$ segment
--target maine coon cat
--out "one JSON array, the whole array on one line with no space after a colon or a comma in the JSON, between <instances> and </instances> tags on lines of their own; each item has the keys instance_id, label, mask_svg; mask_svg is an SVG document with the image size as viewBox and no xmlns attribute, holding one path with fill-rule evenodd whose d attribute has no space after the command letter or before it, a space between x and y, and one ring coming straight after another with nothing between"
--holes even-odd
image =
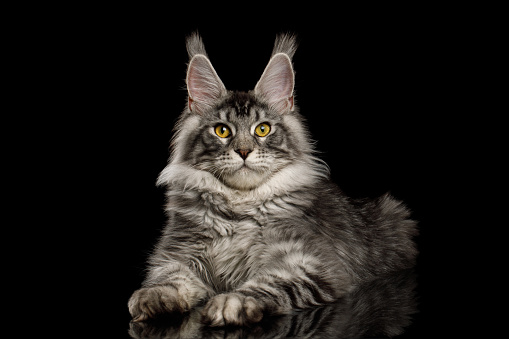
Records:
<instances>
[{"instance_id":1,"label":"maine coon cat","mask_svg":"<svg viewBox=\"0 0 509 339\"><path fill-rule=\"evenodd\" d=\"M345 295L358 283L386 273L412 266L417 252L412 238L417 234L416 223L409 218L409 210L387 194L375 200L354 200L344 195L338 187L329 180L327 166L315 157L309 134L294 101L294 74L292 59L296 49L295 39L289 35L278 36L269 62L254 89L248 92L230 91L226 89L210 62L200 37L195 33L186 41L190 59L187 70L188 102L176 126L169 163L159 176L158 184L167 186L167 203L165 207L169 220L149 260L147 276L141 288L133 293L127 305L134 321L141 321L167 313L183 313L205 302L202 319L211 326L243 325L260 321L265 314L285 314L292 310L330 303Z\"/></svg>"}]
</instances>

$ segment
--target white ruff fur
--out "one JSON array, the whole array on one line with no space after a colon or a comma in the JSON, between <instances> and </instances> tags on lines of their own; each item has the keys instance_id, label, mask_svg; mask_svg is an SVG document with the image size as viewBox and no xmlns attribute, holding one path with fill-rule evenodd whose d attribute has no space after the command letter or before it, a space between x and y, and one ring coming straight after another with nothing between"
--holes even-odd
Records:
<instances>
[{"instance_id":1,"label":"white ruff fur","mask_svg":"<svg viewBox=\"0 0 509 339\"><path fill-rule=\"evenodd\" d=\"M252 190L244 191L231 188L225 185L218 179L209 172L195 169L187 165L170 163L161 173L157 181L157 185L166 185L175 189L179 188L185 191L189 189L212 193L218 193L229 198L232 205L251 203L256 205L274 196L278 196L287 194L292 191L303 187L310 186L319 179L327 176L327 171L319 167L323 164L314 164L311 156L308 162L300 162L291 164L271 176L268 180Z\"/></svg>"}]
</instances>

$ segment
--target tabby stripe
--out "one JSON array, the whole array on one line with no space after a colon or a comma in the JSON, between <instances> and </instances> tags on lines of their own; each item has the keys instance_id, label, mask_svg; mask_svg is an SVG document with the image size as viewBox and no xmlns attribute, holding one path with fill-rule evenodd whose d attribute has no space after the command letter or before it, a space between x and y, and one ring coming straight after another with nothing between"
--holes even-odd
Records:
<instances>
[{"instance_id":1,"label":"tabby stripe","mask_svg":"<svg viewBox=\"0 0 509 339\"><path fill-rule=\"evenodd\" d=\"M207 126L200 128L200 130L196 133L195 137L191 139L188 143L188 149L194 150L199 142L200 142L203 137L203 134L206 128L209 128Z\"/></svg>"},{"instance_id":2,"label":"tabby stripe","mask_svg":"<svg viewBox=\"0 0 509 339\"><path fill-rule=\"evenodd\" d=\"M300 332L299 334L300 329L296 328L302 321L292 321L291 324L291 326L287 333L286 337L294 337L300 334Z\"/></svg>"},{"instance_id":3,"label":"tabby stripe","mask_svg":"<svg viewBox=\"0 0 509 339\"><path fill-rule=\"evenodd\" d=\"M297 287L300 286L306 289L310 294L306 293L306 299L312 299L308 301L315 305L325 304L334 300L334 299L323 294L328 292L332 292L332 288L326 291L322 291L321 286L322 284L327 290L328 284L322 280L319 276L307 272L301 267L305 278L300 278L296 288L292 283L282 279L278 276L271 274L267 275L275 280L272 284L274 288L283 288L294 306L301 307L303 302L297 304L296 300L302 300L304 298L302 291ZM295 288L298 290L295 293ZM300 299L296 298L300 297Z\"/></svg>"},{"instance_id":4,"label":"tabby stripe","mask_svg":"<svg viewBox=\"0 0 509 339\"><path fill-rule=\"evenodd\" d=\"M324 304L328 302L321 294L317 287L308 281L304 280L303 280L302 284L311 292L312 297L314 300L316 304Z\"/></svg>"},{"instance_id":5,"label":"tabby stripe","mask_svg":"<svg viewBox=\"0 0 509 339\"><path fill-rule=\"evenodd\" d=\"M253 110L255 114L255 121L259 121L260 119L260 114L258 110L257 109L253 109Z\"/></svg>"},{"instance_id":6,"label":"tabby stripe","mask_svg":"<svg viewBox=\"0 0 509 339\"><path fill-rule=\"evenodd\" d=\"M282 281L281 283L280 281L277 285L284 290L289 297L291 302L292 307L293 306L297 306L298 295L295 292L293 287L291 283L287 281Z\"/></svg>"},{"instance_id":7,"label":"tabby stripe","mask_svg":"<svg viewBox=\"0 0 509 339\"><path fill-rule=\"evenodd\" d=\"M309 294L305 291L300 288L304 287L300 280L297 282L285 280L278 278L272 284L274 288L278 289L282 292L284 291L287 296L289 302L293 307L302 308L306 307L309 303Z\"/></svg>"},{"instance_id":8,"label":"tabby stripe","mask_svg":"<svg viewBox=\"0 0 509 339\"><path fill-rule=\"evenodd\" d=\"M272 301L276 301L278 298L278 296L268 291L264 290L260 288L261 289L259 289L240 290L236 291L246 296L250 296L256 299L259 299L260 297L268 299Z\"/></svg>"},{"instance_id":9,"label":"tabby stripe","mask_svg":"<svg viewBox=\"0 0 509 339\"><path fill-rule=\"evenodd\" d=\"M318 329L322 320L325 319L325 315L323 314L325 309L325 307L323 307L316 309L313 313L313 317L310 325L307 330L308 333L314 333L314 331Z\"/></svg>"},{"instance_id":10,"label":"tabby stripe","mask_svg":"<svg viewBox=\"0 0 509 339\"><path fill-rule=\"evenodd\" d=\"M318 295L314 298L318 301L325 303L333 301L334 290L329 284L329 283L324 280L319 276L310 272L306 271L304 267L301 267L303 270L305 276L318 287L312 290L313 296ZM326 296L319 292L325 292Z\"/></svg>"},{"instance_id":11,"label":"tabby stripe","mask_svg":"<svg viewBox=\"0 0 509 339\"><path fill-rule=\"evenodd\" d=\"M237 114L236 110L232 108L233 109L228 110L227 113L227 120L230 121L234 120L234 117L238 115Z\"/></svg>"},{"instance_id":12,"label":"tabby stripe","mask_svg":"<svg viewBox=\"0 0 509 339\"><path fill-rule=\"evenodd\" d=\"M298 304L296 304L297 307L304 308L308 306L313 301L309 299L311 297L308 289L304 286L300 280L297 282L293 282L293 284L295 288L295 290L298 295Z\"/></svg>"},{"instance_id":13,"label":"tabby stripe","mask_svg":"<svg viewBox=\"0 0 509 339\"><path fill-rule=\"evenodd\" d=\"M281 289L276 286L271 286L271 284L267 283L267 287L260 286L237 290L237 292L241 293L247 296L251 296L256 299L260 297L276 304L282 306L290 302L284 295L280 293ZM275 291L273 292L268 290L270 289Z\"/></svg>"}]
</instances>

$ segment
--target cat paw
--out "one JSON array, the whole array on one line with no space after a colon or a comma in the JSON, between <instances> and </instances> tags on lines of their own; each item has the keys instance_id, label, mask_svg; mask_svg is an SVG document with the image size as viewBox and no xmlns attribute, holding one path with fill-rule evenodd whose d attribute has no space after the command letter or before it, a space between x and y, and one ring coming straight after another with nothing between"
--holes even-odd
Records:
<instances>
[{"instance_id":1,"label":"cat paw","mask_svg":"<svg viewBox=\"0 0 509 339\"><path fill-rule=\"evenodd\" d=\"M232 325L237 326L241 326L259 322L263 317L263 305L252 297L247 296L247 297L237 293L219 294L218 295L209 300L202 312L204 322L210 326L216 327Z\"/></svg>"},{"instance_id":2,"label":"cat paw","mask_svg":"<svg viewBox=\"0 0 509 339\"><path fill-rule=\"evenodd\" d=\"M135 291L131 297L128 303L129 312L133 318L132 322L140 322L167 313L183 313L189 310L190 308L188 304L178 293L176 289L170 286L156 286L158 287L142 288Z\"/></svg>"}]
</instances>

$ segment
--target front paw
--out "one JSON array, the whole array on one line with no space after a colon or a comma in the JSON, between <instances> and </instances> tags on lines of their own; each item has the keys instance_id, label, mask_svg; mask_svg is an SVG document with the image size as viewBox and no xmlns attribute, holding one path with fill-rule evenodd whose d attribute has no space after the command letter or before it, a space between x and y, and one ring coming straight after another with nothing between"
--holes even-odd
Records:
<instances>
[{"instance_id":1,"label":"front paw","mask_svg":"<svg viewBox=\"0 0 509 339\"><path fill-rule=\"evenodd\" d=\"M219 294L208 301L203 310L203 318L204 322L211 326L226 326L230 325L241 326L259 322L263 317L263 305L252 297L247 297L237 293Z\"/></svg>"},{"instance_id":2,"label":"front paw","mask_svg":"<svg viewBox=\"0 0 509 339\"><path fill-rule=\"evenodd\" d=\"M176 288L169 286L156 286L158 287L142 288L134 292L128 303L129 312L133 318L132 322L140 322L157 316L166 313L184 313L190 309L189 305L178 293Z\"/></svg>"}]
</instances>

